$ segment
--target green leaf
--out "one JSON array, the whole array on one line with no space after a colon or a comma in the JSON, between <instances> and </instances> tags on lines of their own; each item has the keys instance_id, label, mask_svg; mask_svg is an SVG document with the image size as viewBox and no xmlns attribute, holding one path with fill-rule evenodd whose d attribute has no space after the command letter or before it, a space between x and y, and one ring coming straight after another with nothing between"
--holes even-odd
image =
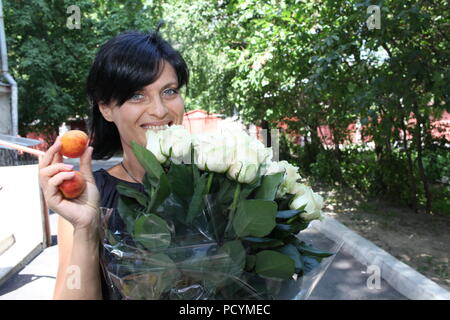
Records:
<instances>
[{"instance_id":1,"label":"green leaf","mask_svg":"<svg viewBox=\"0 0 450 320\"><path fill-rule=\"evenodd\" d=\"M151 177L155 179L159 179L163 173L165 174L163 169L161 165L157 159L151 151L133 141L131 143L132 149L135 155L139 162L145 170Z\"/></svg>"},{"instance_id":2,"label":"green leaf","mask_svg":"<svg viewBox=\"0 0 450 320\"><path fill-rule=\"evenodd\" d=\"M304 254L317 257L322 258L328 257L334 254L334 253L322 251L314 248L297 239L293 242L293 243L299 251L303 254Z\"/></svg>"},{"instance_id":3,"label":"green leaf","mask_svg":"<svg viewBox=\"0 0 450 320\"><path fill-rule=\"evenodd\" d=\"M259 237L263 237L270 233L276 224L275 219L277 207L276 203L272 201L251 199L242 201L238 204L236 214L233 220L233 227L236 233L239 237L252 236Z\"/></svg>"},{"instance_id":4,"label":"green leaf","mask_svg":"<svg viewBox=\"0 0 450 320\"><path fill-rule=\"evenodd\" d=\"M264 176L262 178L261 184L258 188L255 193L255 199L271 200L272 202L275 198L275 196L279 186L283 180L284 174L283 172L275 174Z\"/></svg>"},{"instance_id":5,"label":"green leaf","mask_svg":"<svg viewBox=\"0 0 450 320\"><path fill-rule=\"evenodd\" d=\"M257 176L257 177L253 183L249 184L243 184L240 192L239 197L240 200L244 200L248 198L251 193L257 188L260 186L262 177L261 176Z\"/></svg>"},{"instance_id":6,"label":"green leaf","mask_svg":"<svg viewBox=\"0 0 450 320\"><path fill-rule=\"evenodd\" d=\"M167 177L164 172L159 178L159 184L156 190L152 196L151 202L150 202L148 210L148 213L154 212L164 201L170 194L171 192L169 182Z\"/></svg>"},{"instance_id":7,"label":"green leaf","mask_svg":"<svg viewBox=\"0 0 450 320\"><path fill-rule=\"evenodd\" d=\"M180 222L184 225L186 225L186 217L188 208L188 204L184 200L179 198L178 196L173 193L171 193L167 199L162 204L155 213L162 217L169 219L175 223L176 221Z\"/></svg>"},{"instance_id":8,"label":"green leaf","mask_svg":"<svg viewBox=\"0 0 450 320\"><path fill-rule=\"evenodd\" d=\"M179 196L183 198L188 198L192 196L194 188L193 187L193 180L192 173L188 165L179 165L172 163L168 172L167 177L170 183L171 189L172 187L172 192Z\"/></svg>"},{"instance_id":9,"label":"green leaf","mask_svg":"<svg viewBox=\"0 0 450 320\"><path fill-rule=\"evenodd\" d=\"M304 220L295 220L288 224L284 224L278 223L277 224L275 228L277 230L285 232L288 232L292 234L296 234L302 230L304 230L310 224L307 222L302 221Z\"/></svg>"},{"instance_id":10,"label":"green leaf","mask_svg":"<svg viewBox=\"0 0 450 320\"><path fill-rule=\"evenodd\" d=\"M229 255L232 260L234 263L239 269L239 270L243 270L245 266L246 254L246 252L240 240L233 240L233 241L229 241L224 243L224 245L220 248L219 252L223 252Z\"/></svg>"},{"instance_id":11,"label":"green leaf","mask_svg":"<svg viewBox=\"0 0 450 320\"><path fill-rule=\"evenodd\" d=\"M255 269L256 273L262 276L273 278L290 279L295 271L295 264L293 260L288 256L279 252L271 250L265 250L256 254L256 260Z\"/></svg>"},{"instance_id":12,"label":"green leaf","mask_svg":"<svg viewBox=\"0 0 450 320\"><path fill-rule=\"evenodd\" d=\"M205 289L214 291L227 284L233 283L231 282L242 273L243 267L241 260L245 262L245 251L243 251L243 246L234 242L219 248L213 246L207 251L199 250L196 255L189 258L181 260L178 265L179 270L190 278L196 281L201 281L202 285Z\"/></svg>"},{"instance_id":13,"label":"green leaf","mask_svg":"<svg viewBox=\"0 0 450 320\"><path fill-rule=\"evenodd\" d=\"M290 244L286 244L286 245L276 250L288 256L294 261L295 265L295 272L298 273L303 269L303 262L302 257L299 252L297 248L294 245Z\"/></svg>"},{"instance_id":14,"label":"green leaf","mask_svg":"<svg viewBox=\"0 0 450 320\"><path fill-rule=\"evenodd\" d=\"M246 260L245 270L248 272L250 272L254 269L256 262L256 256L254 255L247 255Z\"/></svg>"},{"instance_id":15,"label":"green leaf","mask_svg":"<svg viewBox=\"0 0 450 320\"><path fill-rule=\"evenodd\" d=\"M123 195L119 195L118 205L117 206L117 210L120 216L126 225L126 229L129 234L133 233L135 222L139 215L142 213L143 209L136 200Z\"/></svg>"},{"instance_id":16,"label":"green leaf","mask_svg":"<svg viewBox=\"0 0 450 320\"><path fill-rule=\"evenodd\" d=\"M293 217L299 214L302 211L296 210L282 210L277 212L276 218L284 219L288 219Z\"/></svg>"},{"instance_id":17,"label":"green leaf","mask_svg":"<svg viewBox=\"0 0 450 320\"><path fill-rule=\"evenodd\" d=\"M192 178L194 182L194 184L197 184L199 179L200 179L200 171L196 165L194 163L192 166L191 164L192 174Z\"/></svg>"},{"instance_id":18,"label":"green leaf","mask_svg":"<svg viewBox=\"0 0 450 320\"><path fill-rule=\"evenodd\" d=\"M217 201L225 205L226 205L230 204L233 200L233 192L235 188L236 183L221 175L217 175L215 180L213 184L217 184L217 186L213 186L217 189L217 194L216 201Z\"/></svg>"},{"instance_id":19,"label":"green leaf","mask_svg":"<svg viewBox=\"0 0 450 320\"><path fill-rule=\"evenodd\" d=\"M125 184L119 181L116 187L117 191L122 195L135 199L138 203L144 207L146 207L148 199L147 195L144 193L142 193L136 189Z\"/></svg>"},{"instance_id":20,"label":"green leaf","mask_svg":"<svg viewBox=\"0 0 450 320\"><path fill-rule=\"evenodd\" d=\"M269 248L278 247L284 245L284 244L285 243L278 239L269 238L249 237L245 237L241 240L249 242L252 247L255 248Z\"/></svg>"},{"instance_id":21,"label":"green leaf","mask_svg":"<svg viewBox=\"0 0 450 320\"><path fill-rule=\"evenodd\" d=\"M157 178L155 178L150 174L146 172L143 178L143 182L145 189L149 192L155 188L157 188L159 183L159 179Z\"/></svg>"},{"instance_id":22,"label":"green leaf","mask_svg":"<svg viewBox=\"0 0 450 320\"><path fill-rule=\"evenodd\" d=\"M186 219L186 224L191 224L196 217L201 214L203 207L204 203L203 198L206 186L207 178L207 174L203 174L198 180L195 187L193 196L190 203Z\"/></svg>"},{"instance_id":23,"label":"green leaf","mask_svg":"<svg viewBox=\"0 0 450 320\"><path fill-rule=\"evenodd\" d=\"M147 215L143 215L137 219L135 224L133 237L136 241L140 243L149 250L162 249L169 247L171 240L171 233L166 221L154 214Z\"/></svg>"}]
</instances>

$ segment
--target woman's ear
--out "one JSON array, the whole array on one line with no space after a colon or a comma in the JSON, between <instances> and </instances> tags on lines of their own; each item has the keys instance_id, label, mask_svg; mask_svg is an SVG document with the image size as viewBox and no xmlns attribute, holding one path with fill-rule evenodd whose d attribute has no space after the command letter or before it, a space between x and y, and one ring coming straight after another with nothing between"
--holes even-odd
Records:
<instances>
[{"instance_id":1,"label":"woman's ear","mask_svg":"<svg viewBox=\"0 0 450 320\"><path fill-rule=\"evenodd\" d=\"M105 119L105 120L109 122L113 122L112 114L111 111L112 111L110 107L109 106L105 104L99 103L99 109L101 113Z\"/></svg>"}]
</instances>

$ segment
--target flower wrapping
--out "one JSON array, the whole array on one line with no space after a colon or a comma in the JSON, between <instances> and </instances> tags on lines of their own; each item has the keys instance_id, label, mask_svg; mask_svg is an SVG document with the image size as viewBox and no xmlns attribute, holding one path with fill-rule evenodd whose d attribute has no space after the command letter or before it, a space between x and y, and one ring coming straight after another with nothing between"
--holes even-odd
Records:
<instances>
[{"instance_id":1,"label":"flower wrapping","mask_svg":"<svg viewBox=\"0 0 450 320\"><path fill-rule=\"evenodd\" d=\"M244 132L226 131L218 135L209 134L192 136L180 126L173 126L165 130L147 133L147 147L132 142L133 152L146 172L143 181L144 193L122 183L117 184L117 189L120 194L117 208L101 208L100 238L101 242L101 265L111 296L120 299L234 299L294 299L303 288L302 277L320 264L322 259L331 255L307 245L297 237L300 231L306 228L311 220L320 219L323 199L305 184L299 182L298 168L286 162L271 162L272 152L257 140Z\"/></svg>"}]
</instances>

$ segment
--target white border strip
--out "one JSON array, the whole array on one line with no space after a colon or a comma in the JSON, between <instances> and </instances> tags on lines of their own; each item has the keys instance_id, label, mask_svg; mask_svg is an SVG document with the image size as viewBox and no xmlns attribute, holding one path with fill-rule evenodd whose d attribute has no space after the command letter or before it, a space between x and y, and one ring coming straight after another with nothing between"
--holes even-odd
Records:
<instances>
[{"instance_id":1,"label":"white border strip","mask_svg":"<svg viewBox=\"0 0 450 320\"><path fill-rule=\"evenodd\" d=\"M314 221L309 225L316 229L335 242L340 241L344 241L343 250L351 255L360 262L365 265L376 265L380 268L382 277L396 290L407 298L414 300L450 300L450 292L446 290L431 280L427 278L404 263L400 261L373 243L362 237L336 220L330 217L325 217L324 221Z\"/></svg>"}]
</instances>

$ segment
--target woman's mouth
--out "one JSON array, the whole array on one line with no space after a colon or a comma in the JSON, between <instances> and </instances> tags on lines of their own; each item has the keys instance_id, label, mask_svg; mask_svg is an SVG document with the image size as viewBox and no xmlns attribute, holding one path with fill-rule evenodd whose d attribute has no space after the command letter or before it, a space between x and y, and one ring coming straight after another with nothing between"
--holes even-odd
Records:
<instances>
[{"instance_id":1,"label":"woman's mouth","mask_svg":"<svg viewBox=\"0 0 450 320\"><path fill-rule=\"evenodd\" d=\"M145 124L140 126L145 130L150 130L155 131L164 130L166 129L174 123L171 120L168 124L160 125L155 125Z\"/></svg>"}]
</instances>

